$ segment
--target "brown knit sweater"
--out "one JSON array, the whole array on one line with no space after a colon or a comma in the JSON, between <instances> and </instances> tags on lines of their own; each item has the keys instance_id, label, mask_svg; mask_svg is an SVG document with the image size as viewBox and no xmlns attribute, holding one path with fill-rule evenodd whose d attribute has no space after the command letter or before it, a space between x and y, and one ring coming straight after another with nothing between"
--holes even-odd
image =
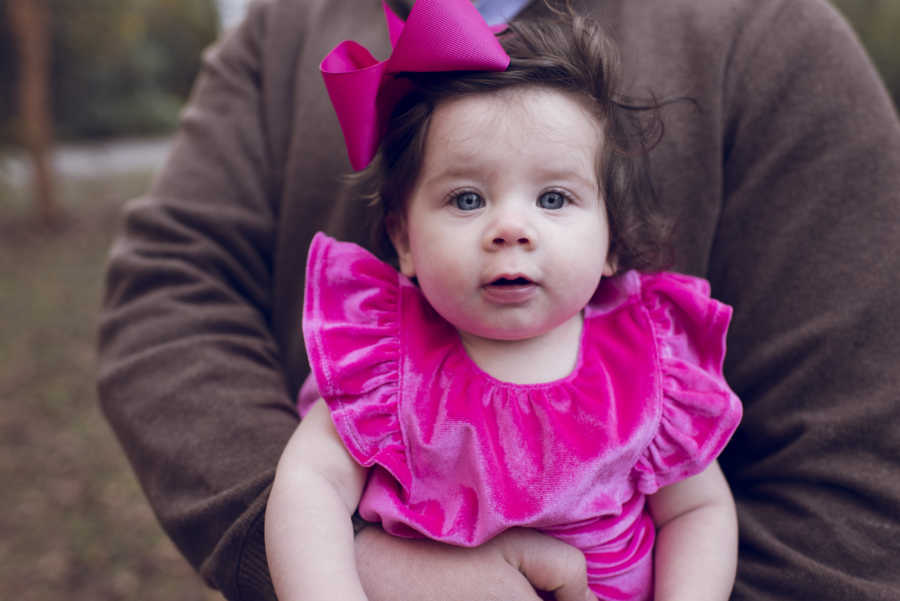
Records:
<instances>
[{"instance_id":1,"label":"brown knit sweater","mask_svg":"<svg viewBox=\"0 0 900 601\"><path fill-rule=\"evenodd\" d=\"M877 77L846 24L821 0L597 0L575 3L603 19L620 42L630 91L637 96L691 96L697 103L675 103L664 109L665 139L651 154L654 179L666 212L677 220L675 269L710 278L715 296L735 307L725 374L745 403L745 420L721 461L733 488L740 514L741 556L734 599L900 600L900 143L900 123ZM261 518L277 459L297 422L291 401L308 370L298 324L306 247L316 229L354 241L364 239L364 209L340 193L340 175L348 166L337 123L318 74L318 62L335 43L351 37L387 57L387 41L378 0L267 0L254 5L245 23L209 52L170 158L148 194L127 205L122 230L112 250L100 335L100 393L102 404L165 528L189 560L230 599L270 599Z\"/></svg>"}]
</instances>

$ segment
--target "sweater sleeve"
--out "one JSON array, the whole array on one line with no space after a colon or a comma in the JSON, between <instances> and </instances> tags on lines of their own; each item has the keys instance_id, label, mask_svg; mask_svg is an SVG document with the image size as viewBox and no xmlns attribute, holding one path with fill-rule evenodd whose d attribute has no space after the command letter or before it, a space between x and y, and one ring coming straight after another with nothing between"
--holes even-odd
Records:
<instances>
[{"instance_id":1,"label":"sweater sleeve","mask_svg":"<svg viewBox=\"0 0 900 601\"><path fill-rule=\"evenodd\" d=\"M256 3L245 22L208 53L169 158L147 196L128 203L120 233L111 250L99 336L99 395L101 404L167 534L204 578L230 599L272 598L263 549L262 515L276 462L297 421L285 382L279 350L270 330L276 209L270 195L280 162L277 138L268 130L260 87L270 84L262 71L264 36L273 12L270 3ZM296 23L295 34L299 45L303 24Z\"/></svg>"},{"instance_id":2,"label":"sweater sleeve","mask_svg":"<svg viewBox=\"0 0 900 601\"><path fill-rule=\"evenodd\" d=\"M745 404L744 422L720 460L734 490L740 516L742 552L735 594L740 599L818 598L823 600L900 598L897 559L900 454L897 443L900 305L897 289L900 258L900 123L881 82L848 25L824 2L813 0L753 2L752 15L733 44L725 80L724 200L708 274L717 297L735 307L724 373Z\"/></svg>"}]
</instances>

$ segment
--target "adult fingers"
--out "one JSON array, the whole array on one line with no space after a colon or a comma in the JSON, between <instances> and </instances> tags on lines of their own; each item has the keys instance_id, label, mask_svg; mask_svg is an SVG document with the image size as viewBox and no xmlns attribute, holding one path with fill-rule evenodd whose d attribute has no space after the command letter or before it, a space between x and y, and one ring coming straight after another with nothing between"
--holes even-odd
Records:
<instances>
[{"instance_id":1,"label":"adult fingers","mask_svg":"<svg viewBox=\"0 0 900 601\"><path fill-rule=\"evenodd\" d=\"M367 527L356 536L357 569L364 589L370 601L541 601L539 597L523 573L507 560L500 545L488 544L475 548L462 548L426 540L412 540L390 536L377 527Z\"/></svg>"},{"instance_id":2,"label":"adult fingers","mask_svg":"<svg viewBox=\"0 0 900 601\"><path fill-rule=\"evenodd\" d=\"M507 561L518 568L534 588L554 593L556 601L596 601L596 596L588 589L585 557L581 551L557 539L529 529L513 529L496 538L493 543L500 546Z\"/></svg>"}]
</instances>

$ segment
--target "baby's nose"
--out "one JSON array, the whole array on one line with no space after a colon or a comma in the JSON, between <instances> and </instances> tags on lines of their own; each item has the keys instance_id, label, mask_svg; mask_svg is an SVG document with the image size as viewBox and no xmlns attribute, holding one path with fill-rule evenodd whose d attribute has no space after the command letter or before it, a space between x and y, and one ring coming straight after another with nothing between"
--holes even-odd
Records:
<instances>
[{"instance_id":1,"label":"baby's nose","mask_svg":"<svg viewBox=\"0 0 900 601\"><path fill-rule=\"evenodd\" d=\"M515 246L519 246L529 248L534 245L536 236L533 230L522 216L509 214L499 216L494 225L486 234L486 241L490 247L495 249L504 247Z\"/></svg>"},{"instance_id":2,"label":"baby's nose","mask_svg":"<svg viewBox=\"0 0 900 601\"><path fill-rule=\"evenodd\" d=\"M499 235L492 240L493 245L497 246L501 246L509 244L530 245L532 240L526 235L509 234Z\"/></svg>"}]
</instances>

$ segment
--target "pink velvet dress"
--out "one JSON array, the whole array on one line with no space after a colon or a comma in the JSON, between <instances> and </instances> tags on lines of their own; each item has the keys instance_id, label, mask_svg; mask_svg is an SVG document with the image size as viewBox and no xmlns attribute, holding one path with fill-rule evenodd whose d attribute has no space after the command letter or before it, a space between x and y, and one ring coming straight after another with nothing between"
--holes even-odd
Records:
<instances>
[{"instance_id":1,"label":"pink velvet dress","mask_svg":"<svg viewBox=\"0 0 900 601\"><path fill-rule=\"evenodd\" d=\"M403 537L425 537L456 545L477 546L511 526L536 528L581 549L587 560L590 587L602 599L648 599L652 597L652 550L656 530L645 506L645 495L704 470L721 451L739 423L742 406L721 375L730 308L710 298L706 281L672 273L649 275L630 272L603 281L586 309L579 360L569 377L546 383L523 385L500 381L483 372L468 356L455 329L436 314L412 282L359 246L316 235L308 259L303 329L313 376L301 392L301 411L320 394L328 404L337 430L354 460L372 469L358 508L363 518L381 523L386 531Z\"/></svg>"}]
</instances>

